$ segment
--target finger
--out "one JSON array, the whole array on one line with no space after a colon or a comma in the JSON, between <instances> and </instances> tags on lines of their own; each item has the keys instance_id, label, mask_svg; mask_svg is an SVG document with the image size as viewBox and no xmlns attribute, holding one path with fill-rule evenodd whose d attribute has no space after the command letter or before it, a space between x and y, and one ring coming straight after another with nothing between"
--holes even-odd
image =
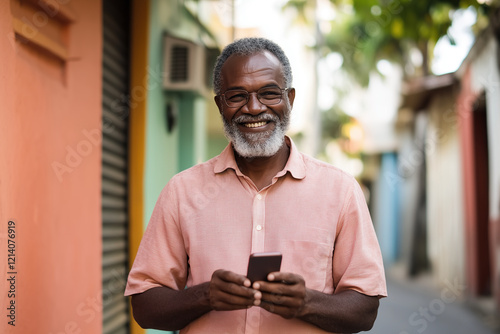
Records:
<instances>
[{"instance_id":1,"label":"finger","mask_svg":"<svg viewBox=\"0 0 500 334\"><path fill-rule=\"evenodd\" d=\"M268 283L262 282L261 286L259 290L262 294L261 300L266 302L283 305L296 308L300 308L304 305L307 293L305 286L297 284L295 285L289 285L281 283Z\"/></svg>"},{"instance_id":2,"label":"finger","mask_svg":"<svg viewBox=\"0 0 500 334\"><path fill-rule=\"evenodd\" d=\"M226 293L222 291L218 292L220 293L215 294L213 299L214 303L218 303L225 304L232 306L238 306L243 307L250 306L254 304L254 299L252 298L248 298L231 294Z\"/></svg>"},{"instance_id":3,"label":"finger","mask_svg":"<svg viewBox=\"0 0 500 334\"><path fill-rule=\"evenodd\" d=\"M254 305L256 299L260 301L256 303L260 305L261 293L251 288L250 281L245 277L229 271L223 270L218 270L213 273L209 290L210 296L210 303L213 309L218 310L232 310L246 308Z\"/></svg>"},{"instance_id":4,"label":"finger","mask_svg":"<svg viewBox=\"0 0 500 334\"><path fill-rule=\"evenodd\" d=\"M247 298L251 298L252 300L257 292L257 291L248 287L242 286L234 283L222 281L215 281L213 286L211 287L215 290L218 290L227 294Z\"/></svg>"},{"instance_id":5,"label":"finger","mask_svg":"<svg viewBox=\"0 0 500 334\"><path fill-rule=\"evenodd\" d=\"M260 307L268 311L269 312L279 315L287 319L293 318L297 313L295 309L287 307L282 305L265 302L260 303Z\"/></svg>"},{"instance_id":6,"label":"finger","mask_svg":"<svg viewBox=\"0 0 500 334\"><path fill-rule=\"evenodd\" d=\"M239 284L248 287L250 287L251 283L249 279L246 277L242 275L237 274L233 272L225 270L218 270L213 273L213 277L214 276L224 281Z\"/></svg>"},{"instance_id":7,"label":"finger","mask_svg":"<svg viewBox=\"0 0 500 334\"><path fill-rule=\"evenodd\" d=\"M303 303L303 299L301 297L282 294L270 293L262 293L262 301L266 303L271 303L276 305L280 305L294 308L301 307Z\"/></svg>"},{"instance_id":8,"label":"finger","mask_svg":"<svg viewBox=\"0 0 500 334\"><path fill-rule=\"evenodd\" d=\"M235 286L236 290L232 290L231 288L223 287L222 289L217 286L211 286L210 291L210 303L213 309L218 310L227 310L247 308L253 305L255 300L254 295L250 289L242 287L237 286L231 283L229 284ZM239 293L238 289L250 290L250 293L246 295ZM259 301L262 294L258 292Z\"/></svg>"},{"instance_id":9,"label":"finger","mask_svg":"<svg viewBox=\"0 0 500 334\"><path fill-rule=\"evenodd\" d=\"M230 294L234 294L247 297L251 296L256 292L250 288L251 284L249 280L244 276L228 271L222 270L218 270L213 273L211 283L211 287L215 287Z\"/></svg>"},{"instance_id":10,"label":"finger","mask_svg":"<svg viewBox=\"0 0 500 334\"><path fill-rule=\"evenodd\" d=\"M304 282L304 279L300 275L292 273L282 272L272 272L267 277L268 281L273 282L282 282L286 284L298 284Z\"/></svg>"},{"instance_id":11,"label":"finger","mask_svg":"<svg viewBox=\"0 0 500 334\"><path fill-rule=\"evenodd\" d=\"M254 284L252 287L256 290L260 291L263 293L279 295L294 296L302 296L305 292L305 286L297 284L292 285L280 282L259 282L259 284Z\"/></svg>"}]
</instances>

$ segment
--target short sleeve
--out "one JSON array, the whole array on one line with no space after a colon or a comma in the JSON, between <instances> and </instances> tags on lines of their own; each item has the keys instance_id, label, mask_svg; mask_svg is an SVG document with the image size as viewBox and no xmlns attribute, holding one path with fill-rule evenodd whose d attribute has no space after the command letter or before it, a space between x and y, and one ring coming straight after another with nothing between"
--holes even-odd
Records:
<instances>
[{"instance_id":1,"label":"short sleeve","mask_svg":"<svg viewBox=\"0 0 500 334\"><path fill-rule=\"evenodd\" d=\"M365 199L359 184L353 178L353 184L346 196L346 200L342 209L338 225L333 256L333 277L335 293L341 292L347 290L354 290L369 296L376 296L383 297L387 296L385 275L381 253L379 245Z\"/></svg>"},{"instance_id":2,"label":"short sleeve","mask_svg":"<svg viewBox=\"0 0 500 334\"><path fill-rule=\"evenodd\" d=\"M165 286L174 289L179 290L184 288L186 283L188 270L187 257L181 231L179 227L178 200L176 195L174 179L172 179L162 191L157 201L150 220L140 244L139 249L128 277L125 296L141 293L154 287Z\"/></svg>"}]
</instances>

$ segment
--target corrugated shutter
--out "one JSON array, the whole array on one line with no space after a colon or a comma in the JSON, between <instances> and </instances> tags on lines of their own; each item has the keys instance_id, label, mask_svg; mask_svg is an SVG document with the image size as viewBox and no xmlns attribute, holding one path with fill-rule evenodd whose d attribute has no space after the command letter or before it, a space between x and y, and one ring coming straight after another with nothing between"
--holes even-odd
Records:
<instances>
[{"instance_id":1,"label":"corrugated shutter","mask_svg":"<svg viewBox=\"0 0 500 334\"><path fill-rule=\"evenodd\" d=\"M129 332L129 311L128 300L123 295L128 269L128 231L127 194L128 190L127 177L128 119L129 109L128 105L129 87L129 15L130 7L128 1L104 0L103 5L103 144L102 167L102 208L103 232L103 334L124 334Z\"/></svg>"}]
</instances>

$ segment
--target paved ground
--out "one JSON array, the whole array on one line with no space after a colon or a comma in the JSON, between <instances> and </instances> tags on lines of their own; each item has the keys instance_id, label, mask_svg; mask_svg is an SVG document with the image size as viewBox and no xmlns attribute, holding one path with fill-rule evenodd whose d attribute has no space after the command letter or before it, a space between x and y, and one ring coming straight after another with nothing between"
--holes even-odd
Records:
<instances>
[{"instance_id":1,"label":"paved ground","mask_svg":"<svg viewBox=\"0 0 500 334\"><path fill-rule=\"evenodd\" d=\"M490 334L500 333L497 317L491 314L480 312L475 308L464 302L463 297L464 287L455 282L449 282L439 289L425 280L410 281L401 279L402 275L388 274L388 290L389 298L382 299L377 320L373 328L369 333L374 334Z\"/></svg>"}]
</instances>

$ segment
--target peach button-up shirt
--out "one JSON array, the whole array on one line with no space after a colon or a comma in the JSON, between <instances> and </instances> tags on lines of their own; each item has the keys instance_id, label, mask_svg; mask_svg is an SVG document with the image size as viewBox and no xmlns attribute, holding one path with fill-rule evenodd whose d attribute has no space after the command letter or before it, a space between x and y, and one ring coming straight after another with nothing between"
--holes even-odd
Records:
<instances>
[{"instance_id":1,"label":"peach button-up shirt","mask_svg":"<svg viewBox=\"0 0 500 334\"><path fill-rule=\"evenodd\" d=\"M279 251L283 253L281 271L299 274L304 278L308 288L331 294L351 289L370 296L386 297L386 286L381 253L363 194L355 179L337 168L300 153L289 137L286 137L291 152L285 168L273 178L272 184L259 191L250 179L240 172L230 145L217 157L182 172L173 177L160 194L128 279L125 295L138 294L154 287L164 286L174 289L181 289L209 281L215 269L224 269L246 275L249 254L256 252ZM288 320L257 307L233 311L211 311L191 323L181 333L227 334L326 333L317 327L297 319Z\"/></svg>"}]
</instances>

